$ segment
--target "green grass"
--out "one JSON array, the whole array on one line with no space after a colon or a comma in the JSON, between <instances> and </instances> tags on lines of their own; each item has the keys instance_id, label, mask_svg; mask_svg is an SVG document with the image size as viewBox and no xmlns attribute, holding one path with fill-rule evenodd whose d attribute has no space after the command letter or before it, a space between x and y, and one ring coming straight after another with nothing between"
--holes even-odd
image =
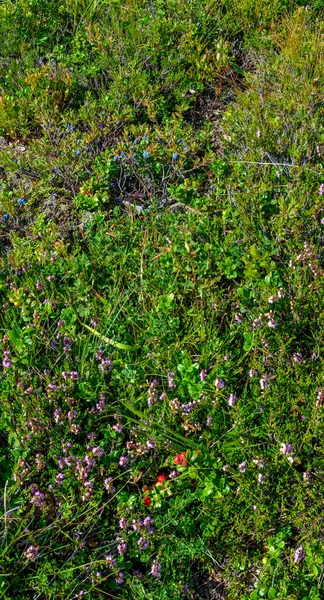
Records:
<instances>
[{"instance_id":1,"label":"green grass","mask_svg":"<svg viewBox=\"0 0 324 600\"><path fill-rule=\"evenodd\" d=\"M171 600L212 596L213 589L228 600L320 600L323 594L324 548L322 506L323 474L323 274L324 211L323 206L323 21L320 2L203 2L57 2L2 2L0 10L4 41L0 53L0 303L0 403L1 554L0 595L4 600L98 598Z\"/></svg>"}]
</instances>

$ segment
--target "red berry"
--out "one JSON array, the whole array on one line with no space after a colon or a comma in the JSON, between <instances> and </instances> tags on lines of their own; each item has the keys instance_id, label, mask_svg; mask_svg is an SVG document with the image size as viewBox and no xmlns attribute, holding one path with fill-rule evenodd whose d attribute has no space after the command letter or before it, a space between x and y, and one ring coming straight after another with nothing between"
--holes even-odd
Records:
<instances>
[{"instance_id":1,"label":"red berry","mask_svg":"<svg viewBox=\"0 0 324 600\"><path fill-rule=\"evenodd\" d=\"M183 452L182 452L178 455L181 459L181 466L187 466L186 453L184 450Z\"/></svg>"},{"instance_id":2,"label":"red berry","mask_svg":"<svg viewBox=\"0 0 324 600\"><path fill-rule=\"evenodd\" d=\"M176 454L174 458L174 462L176 465L180 465L182 463L183 459L180 455L181 454Z\"/></svg>"},{"instance_id":3,"label":"red berry","mask_svg":"<svg viewBox=\"0 0 324 600\"><path fill-rule=\"evenodd\" d=\"M149 507L151 503L151 499L147 496L145 496L144 499L144 503L146 507Z\"/></svg>"},{"instance_id":4,"label":"red berry","mask_svg":"<svg viewBox=\"0 0 324 600\"><path fill-rule=\"evenodd\" d=\"M157 479L157 484L162 484L162 482L167 480L166 476L164 474L160 474Z\"/></svg>"}]
</instances>

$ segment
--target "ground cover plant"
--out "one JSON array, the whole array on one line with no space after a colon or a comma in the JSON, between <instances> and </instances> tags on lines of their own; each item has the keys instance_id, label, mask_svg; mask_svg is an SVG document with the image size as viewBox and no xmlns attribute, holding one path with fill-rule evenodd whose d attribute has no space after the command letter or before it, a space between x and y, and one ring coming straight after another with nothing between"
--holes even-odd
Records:
<instances>
[{"instance_id":1,"label":"ground cover plant","mask_svg":"<svg viewBox=\"0 0 324 600\"><path fill-rule=\"evenodd\" d=\"M0 445L1 523L0 597L6 600L100 598L175 600L179 598L321 600L324 580L323 489L324 382L323 377L324 174L323 85L324 28L321 2L179 1L61 1L19 0L1 3L0 98L0 357Z\"/></svg>"}]
</instances>

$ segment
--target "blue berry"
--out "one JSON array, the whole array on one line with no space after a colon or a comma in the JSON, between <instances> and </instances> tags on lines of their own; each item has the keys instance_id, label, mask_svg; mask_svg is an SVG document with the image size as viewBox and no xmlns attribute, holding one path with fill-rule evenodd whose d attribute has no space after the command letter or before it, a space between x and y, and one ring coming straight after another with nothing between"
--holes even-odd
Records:
<instances>
[{"instance_id":1,"label":"blue berry","mask_svg":"<svg viewBox=\"0 0 324 600\"><path fill-rule=\"evenodd\" d=\"M179 156L179 154L177 153L173 153L172 157L173 157L174 160L177 160Z\"/></svg>"},{"instance_id":2,"label":"blue berry","mask_svg":"<svg viewBox=\"0 0 324 600\"><path fill-rule=\"evenodd\" d=\"M145 159L149 156L149 152L145 151L143 153L143 158Z\"/></svg>"}]
</instances>

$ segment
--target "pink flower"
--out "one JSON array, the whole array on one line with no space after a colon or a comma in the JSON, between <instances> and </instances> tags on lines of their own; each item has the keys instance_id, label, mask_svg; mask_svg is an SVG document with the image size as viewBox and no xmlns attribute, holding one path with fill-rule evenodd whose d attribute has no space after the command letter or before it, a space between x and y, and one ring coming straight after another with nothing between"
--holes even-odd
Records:
<instances>
[{"instance_id":1,"label":"pink flower","mask_svg":"<svg viewBox=\"0 0 324 600\"><path fill-rule=\"evenodd\" d=\"M295 564L299 564L305 557L306 555L304 551L302 546L299 546L296 550L294 556L294 562Z\"/></svg>"},{"instance_id":2,"label":"pink flower","mask_svg":"<svg viewBox=\"0 0 324 600\"><path fill-rule=\"evenodd\" d=\"M129 459L125 456L121 456L123 457L120 457L119 461L119 465L122 467L124 467L128 465L129 461Z\"/></svg>"},{"instance_id":3,"label":"pink flower","mask_svg":"<svg viewBox=\"0 0 324 600\"><path fill-rule=\"evenodd\" d=\"M152 568L151 569L150 574L157 578L159 578L160 577L161 565L157 560L154 560L152 564Z\"/></svg>"},{"instance_id":4,"label":"pink flower","mask_svg":"<svg viewBox=\"0 0 324 600\"><path fill-rule=\"evenodd\" d=\"M292 445L284 443L281 443L280 451L285 455L289 455L293 453L293 449Z\"/></svg>"},{"instance_id":5,"label":"pink flower","mask_svg":"<svg viewBox=\"0 0 324 600\"><path fill-rule=\"evenodd\" d=\"M237 397L236 395L231 393L229 397L228 402L229 406L234 406L234 405L237 401Z\"/></svg>"}]
</instances>

